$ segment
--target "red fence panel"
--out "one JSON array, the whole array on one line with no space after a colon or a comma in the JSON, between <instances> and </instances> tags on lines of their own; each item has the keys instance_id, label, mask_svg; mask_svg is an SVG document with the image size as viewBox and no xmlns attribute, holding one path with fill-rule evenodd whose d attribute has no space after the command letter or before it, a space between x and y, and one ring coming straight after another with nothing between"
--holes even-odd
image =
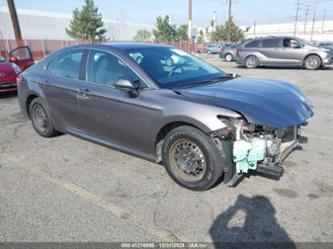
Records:
<instances>
[{"instance_id":1,"label":"red fence panel","mask_svg":"<svg viewBox=\"0 0 333 249\"><path fill-rule=\"evenodd\" d=\"M7 58L10 51L15 48L19 46L26 45L30 46L32 52L35 59L39 59L53 51L61 48L78 44L82 44L91 43L91 41L67 40L12 40L0 39L0 55ZM202 44L197 44L187 41L179 41L175 42L162 43L165 44L171 45L188 52L195 52L202 51L202 48L206 45ZM108 42L113 42L111 41L103 41L103 43ZM93 43L98 43L97 41Z\"/></svg>"}]
</instances>

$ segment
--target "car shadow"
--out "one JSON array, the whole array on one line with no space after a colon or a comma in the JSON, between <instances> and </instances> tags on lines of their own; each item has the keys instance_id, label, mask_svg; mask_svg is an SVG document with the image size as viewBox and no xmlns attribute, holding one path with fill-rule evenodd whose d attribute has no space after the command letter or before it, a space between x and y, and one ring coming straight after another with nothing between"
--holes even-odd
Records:
<instances>
[{"instance_id":1,"label":"car shadow","mask_svg":"<svg viewBox=\"0 0 333 249\"><path fill-rule=\"evenodd\" d=\"M0 99L6 99L13 98L17 97L17 93L0 93Z\"/></svg>"},{"instance_id":2,"label":"car shadow","mask_svg":"<svg viewBox=\"0 0 333 249\"><path fill-rule=\"evenodd\" d=\"M239 195L234 205L231 206L224 212L217 217L211 227L209 233L216 249L221 248L283 248L292 249L296 248L295 244L290 238L287 233L278 223L275 217L276 210L268 198L261 196L255 196L251 198L241 195Z\"/></svg>"}]
</instances>

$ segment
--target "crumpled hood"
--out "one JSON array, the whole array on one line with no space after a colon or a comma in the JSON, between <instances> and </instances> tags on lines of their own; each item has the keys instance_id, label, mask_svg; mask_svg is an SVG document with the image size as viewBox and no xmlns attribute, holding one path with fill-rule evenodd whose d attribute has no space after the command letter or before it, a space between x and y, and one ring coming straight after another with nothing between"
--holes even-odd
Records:
<instances>
[{"instance_id":1,"label":"crumpled hood","mask_svg":"<svg viewBox=\"0 0 333 249\"><path fill-rule=\"evenodd\" d=\"M238 78L214 84L181 89L177 90L184 95L191 98L195 101L218 106L232 110L242 114L249 122L272 127L279 128L302 124L306 123L313 114L311 102L306 95L303 90L291 84L276 80L257 78L240 77Z\"/></svg>"}]
</instances>

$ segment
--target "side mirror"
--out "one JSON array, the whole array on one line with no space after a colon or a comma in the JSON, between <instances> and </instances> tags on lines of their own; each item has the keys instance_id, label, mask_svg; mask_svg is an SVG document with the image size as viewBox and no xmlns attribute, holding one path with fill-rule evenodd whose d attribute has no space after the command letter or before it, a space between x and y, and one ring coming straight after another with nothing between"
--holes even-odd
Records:
<instances>
[{"instance_id":1,"label":"side mirror","mask_svg":"<svg viewBox=\"0 0 333 249\"><path fill-rule=\"evenodd\" d=\"M130 97L133 98L139 96L139 89L138 91L139 86L135 84L128 80L122 79L120 79L114 84L115 88L122 90L124 90L128 92Z\"/></svg>"},{"instance_id":2,"label":"side mirror","mask_svg":"<svg viewBox=\"0 0 333 249\"><path fill-rule=\"evenodd\" d=\"M8 59L10 60L9 61L13 63L16 63L20 60L16 57L12 57Z\"/></svg>"}]
</instances>

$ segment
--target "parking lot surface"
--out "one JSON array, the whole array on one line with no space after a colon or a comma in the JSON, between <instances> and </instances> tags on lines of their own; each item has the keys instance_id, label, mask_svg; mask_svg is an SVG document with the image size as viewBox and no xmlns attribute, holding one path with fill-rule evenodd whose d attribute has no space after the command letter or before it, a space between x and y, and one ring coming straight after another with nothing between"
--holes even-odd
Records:
<instances>
[{"instance_id":1,"label":"parking lot surface","mask_svg":"<svg viewBox=\"0 0 333 249\"><path fill-rule=\"evenodd\" d=\"M40 137L20 112L16 95L2 95L0 99L0 241L32 241L36 242L55 241L197 241L205 242L218 241L274 241L297 242L333 242L333 166L333 66L316 71L308 71L297 68L290 69L280 68L262 68L251 70L240 68L234 63L223 62L216 56L205 55L204 58L227 72L240 74L244 76L266 77L291 82L303 88L313 102L315 115L304 129L303 135L308 136L309 142L290 155L285 162L285 173L279 182L253 175L246 178L235 188L228 188L224 183L206 192L195 192L184 189L174 183L161 165L154 164L69 135L64 135L49 139Z\"/></svg>"}]
</instances>

